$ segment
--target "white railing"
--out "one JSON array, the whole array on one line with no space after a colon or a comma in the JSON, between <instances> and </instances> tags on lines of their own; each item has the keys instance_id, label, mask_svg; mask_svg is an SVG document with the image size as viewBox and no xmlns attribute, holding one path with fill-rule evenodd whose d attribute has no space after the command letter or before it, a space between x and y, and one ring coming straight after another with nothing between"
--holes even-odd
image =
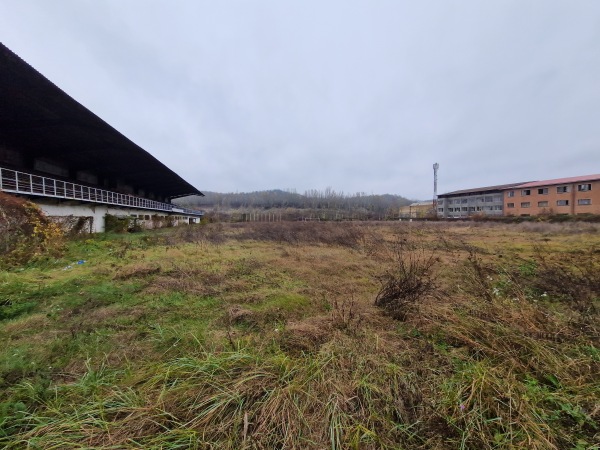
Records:
<instances>
[{"instance_id":1,"label":"white railing","mask_svg":"<svg viewBox=\"0 0 600 450\"><path fill-rule=\"evenodd\" d=\"M131 207L200 216L204 215L202 211L188 209L171 204L91 187L46 177L17 171L0 167L0 190L13 193L58 198L88 202L108 204L118 206Z\"/></svg>"}]
</instances>

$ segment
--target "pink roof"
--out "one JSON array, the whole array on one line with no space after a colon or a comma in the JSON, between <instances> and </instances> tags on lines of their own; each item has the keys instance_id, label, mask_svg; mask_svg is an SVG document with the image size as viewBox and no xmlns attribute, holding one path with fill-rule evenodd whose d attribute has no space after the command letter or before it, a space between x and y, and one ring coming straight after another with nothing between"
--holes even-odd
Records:
<instances>
[{"instance_id":1,"label":"pink roof","mask_svg":"<svg viewBox=\"0 0 600 450\"><path fill-rule=\"evenodd\" d=\"M594 175L590 175L573 177L545 180L531 182L519 185L513 187L518 188L525 188L542 186L553 185L566 184L570 184L587 181L596 181L600 180L600 174L596 174Z\"/></svg>"}]
</instances>

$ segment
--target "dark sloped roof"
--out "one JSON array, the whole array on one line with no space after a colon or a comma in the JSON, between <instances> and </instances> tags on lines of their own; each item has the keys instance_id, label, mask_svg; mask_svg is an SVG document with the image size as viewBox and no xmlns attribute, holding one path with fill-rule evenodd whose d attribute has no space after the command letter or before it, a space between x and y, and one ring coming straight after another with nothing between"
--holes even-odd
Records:
<instances>
[{"instance_id":1,"label":"dark sloped roof","mask_svg":"<svg viewBox=\"0 0 600 450\"><path fill-rule=\"evenodd\" d=\"M27 159L44 158L59 161L73 171L90 171L105 179L118 180L139 189L169 198L202 193L154 157L65 93L0 42L0 145L17 150Z\"/></svg>"},{"instance_id":2,"label":"dark sloped roof","mask_svg":"<svg viewBox=\"0 0 600 450\"><path fill-rule=\"evenodd\" d=\"M495 192L497 192L515 187L525 183L524 181L519 183L514 183L499 185L461 190L454 191L438 195L438 197L444 197L460 195L473 194L475 195L480 194Z\"/></svg>"}]
</instances>

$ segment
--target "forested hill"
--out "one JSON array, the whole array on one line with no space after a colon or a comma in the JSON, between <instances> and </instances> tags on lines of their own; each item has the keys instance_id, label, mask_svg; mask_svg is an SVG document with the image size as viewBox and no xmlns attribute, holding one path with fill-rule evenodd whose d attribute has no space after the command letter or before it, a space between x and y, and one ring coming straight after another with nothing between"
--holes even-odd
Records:
<instances>
[{"instance_id":1,"label":"forested hill","mask_svg":"<svg viewBox=\"0 0 600 450\"><path fill-rule=\"evenodd\" d=\"M205 197L194 196L178 199L176 203L188 207L206 209L216 208L223 209L262 209L283 208L306 209L348 210L362 209L375 212L383 212L409 204L413 201L395 194L376 195L363 193L349 194L328 189L323 191L315 190L310 190L302 194L292 191L276 190L245 193L220 193L204 191Z\"/></svg>"}]
</instances>

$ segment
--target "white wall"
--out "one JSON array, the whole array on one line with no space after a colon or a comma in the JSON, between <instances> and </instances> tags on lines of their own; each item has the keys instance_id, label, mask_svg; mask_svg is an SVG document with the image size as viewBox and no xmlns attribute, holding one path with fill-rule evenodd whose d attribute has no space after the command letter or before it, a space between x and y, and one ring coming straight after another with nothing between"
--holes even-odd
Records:
<instances>
[{"instance_id":1,"label":"white wall","mask_svg":"<svg viewBox=\"0 0 600 450\"><path fill-rule=\"evenodd\" d=\"M161 216L169 215L164 212L145 209L129 208L121 208L108 205L96 204L80 204L73 202L56 202L55 200L43 199L35 199L34 201L42 210L47 216L58 216L93 217L92 232L96 233L105 231L105 215L110 214L116 216L140 216L138 215L151 216L155 214ZM187 216L179 214L175 216L181 218L175 221L175 225L184 224L188 224L191 217L195 223L199 222L200 218L195 216ZM154 224L152 220L139 220L140 225L147 228L152 228Z\"/></svg>"}]
</instances>

